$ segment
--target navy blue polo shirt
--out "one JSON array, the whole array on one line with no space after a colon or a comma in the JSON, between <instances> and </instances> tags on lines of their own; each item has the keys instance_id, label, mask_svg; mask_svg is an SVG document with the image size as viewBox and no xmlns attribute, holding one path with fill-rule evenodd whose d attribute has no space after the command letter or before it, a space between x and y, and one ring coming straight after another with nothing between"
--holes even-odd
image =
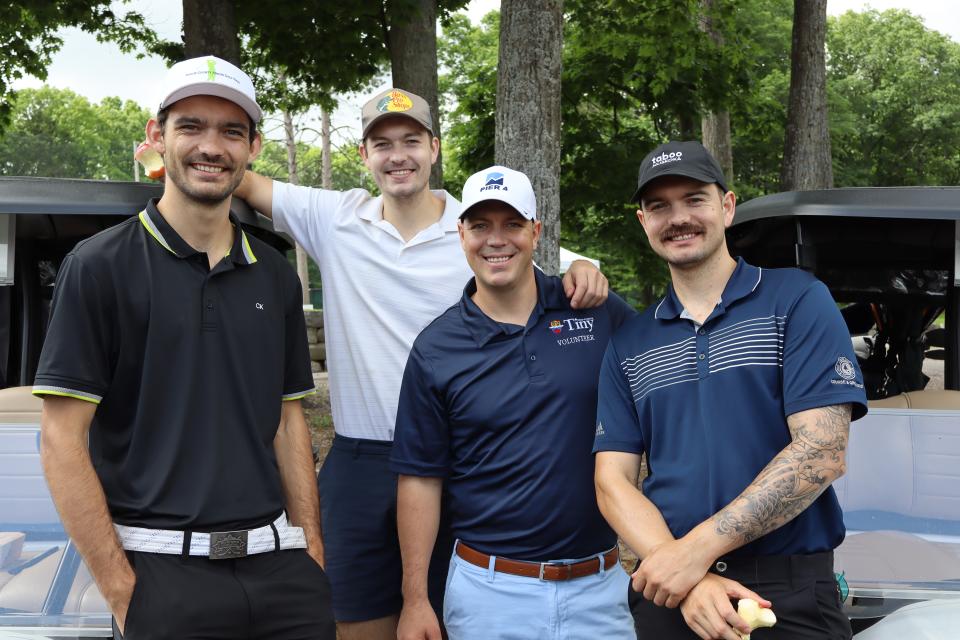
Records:
<instances>
[{"instance_id":1,"label":"navy blue polo shirt","mask_svg":"<svg viewBox=\"0 0 960 640\"><path fill-rule=\"evenodd\" d=\"M675 537L680 537L730 503L791 440L785 417L811 408L852 403L854 420L866 414L866 399L862 379L846 326L827 288L810 274L794 269L759 269L740 260L727 284L719 303L701 327L683 316L683 307L671 287L663 300L623 326L610 341L601 371L595 451L621 451L648 455L649 474L643 485L644 494L658 507ZM734 552L739 555L807 554L834 549L846 535L834 488L829 488L803 513L780 528Z\"/></svg>"},{"instance_id":2,"label":"navy blue polo shirt","mask_svg":"<svg viewBox=\"0 0 960 640\"><path fill-rule=\"evenodd\" d=\"M390 464L393 470L404 475L445 478L453 535L480 551L521 560L543 561L584 557L611 548L617 539L598 511L593 481L594 464L591 452L597 396L597 378L604 350L613 330L635 312L613 293L600 308L571 310L560 279L546 276L535 268L538 302L525 326L504 325L487 317L471 299L477 288L472 278L461 300L424 329L414 343L404 372Z\"/></svg>"},{"instance_id":3,"label":"navy blue polo shirt","mask_svg":"<svg viewBox=\"0 0 960 640\"><path fill-rule=\"evenodd\" d=\"M79 243L62 263L55 286L50 321L35 381L34 394L68 396L98 404L89 436L90 454L115 522L126 525L168 529L229 530L258 526L274 519L283 510L284 498L273 447L283 400L300 398L313 390L299 281L283 255L245 232L233 216L234 242L229 254L210 269L207 255L192 248L169 226L152 201L141 214Z\"/></svg>"}]
</instances>

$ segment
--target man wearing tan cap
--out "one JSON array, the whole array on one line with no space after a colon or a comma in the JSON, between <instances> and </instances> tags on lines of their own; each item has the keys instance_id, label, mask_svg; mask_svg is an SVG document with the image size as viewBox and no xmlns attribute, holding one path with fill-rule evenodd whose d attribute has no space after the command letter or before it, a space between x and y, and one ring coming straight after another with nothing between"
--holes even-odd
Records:
<instances>
[{"instance_id":1,"label":"man wearing tan cap","mask_svg":"<svg viewBox=\"0 0 960 640\"><path fill-rule=\"evenodd\" d=\"M230 210L230 196L261 144L256 128L261 116L250 77L230 63L210 56L178 62L167 73L157 115L147 123L148 141L163 157L167 172L162 198L150 201L139 215L81 242L60 265L52 301L51 316L32 392L44 398L41 422L43 464L51 493L66 529L84 559L115 619L115 636L129 640L265 638L295 640L334 639L329 582L322 571L323 552L309 435L299 400L314 391L298 279L284 256L246 232Z\"/></svg>"},{"instance_id":2,"label":"man wearing tan cap","mask_svg":"<svg viewBox=\"0 0 960 640\"><path fill-rule=\"evenodd\" d=\"M247 172L237 193L264 214L272 215L276 229L290 233L318 263L323 277L324 317L332 410L337 435L319 477L327 568L333 586L334 612L344 640L394 639L402 602L401 589L402 569L396 526L396 475L388 467L402 375L413 340L426 325L458 300L471 272L460 248L457 226L461 205L445 190L430 191L428 178L439 151L429 107L421 97L401 89L389 89L374 96L362 109L362 142L358 151L382 193L375 197L365 190L332 191L284 184ZM607 281L590 263L577 262L568 273L563 283L574 307L593 307L606 299ZM430 591L432 604L439 613L452 540L440 533L430 571Z\"/></svg>"}]
</instances>

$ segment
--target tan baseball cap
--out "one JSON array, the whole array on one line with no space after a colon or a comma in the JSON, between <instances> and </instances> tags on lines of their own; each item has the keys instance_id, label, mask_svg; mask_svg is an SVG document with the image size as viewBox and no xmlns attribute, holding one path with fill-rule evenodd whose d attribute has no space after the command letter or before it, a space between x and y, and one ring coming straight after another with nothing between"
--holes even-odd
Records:
<instances>
[{"instance_id":1,"label":"tan baseball cap","mask_svg":"<svg viewBox=\"0 0 960 640\"><path fill-rule=\"evenodd\" d=\"M362 138L365 139L370 129L377 121L390 116L405 116L413 119L433 134L433 125L429 105L423 98L406 90L391 88L377 95L362 106Z\"/></svg>"}]
</instances>

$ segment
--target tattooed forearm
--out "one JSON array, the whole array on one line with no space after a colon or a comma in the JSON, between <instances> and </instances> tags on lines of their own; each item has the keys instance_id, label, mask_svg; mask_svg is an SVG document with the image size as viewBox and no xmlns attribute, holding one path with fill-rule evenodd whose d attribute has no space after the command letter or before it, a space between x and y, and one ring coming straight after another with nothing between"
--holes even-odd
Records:
<instances>
[{"instance_id":1,"label":"tattooed forearm","mask_svg":"<svg viewBox=\"0 0 960 640\"><path fill-rule=\"evenodd\" d=\"M819 408L798 413L787 418L793 440L764 468L753 482L729 505L713 516L716 533L734 539L741 545L752 541L784 525L810 506L825 489L845 472L845 457L851 413L850 404Z\"/></svg>"}]
</instances>

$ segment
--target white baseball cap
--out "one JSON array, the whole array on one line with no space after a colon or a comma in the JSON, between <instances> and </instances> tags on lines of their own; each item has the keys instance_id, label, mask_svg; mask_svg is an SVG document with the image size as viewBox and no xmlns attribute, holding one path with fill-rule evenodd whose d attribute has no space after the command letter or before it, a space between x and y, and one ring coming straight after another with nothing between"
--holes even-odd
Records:
<instances>
[{"instance_id":1,"label":"white baseball cap","mask_svg":"<svg viewBox=\"0 0 960 640\"><path fill-rule=\"evenodd\" d=\"M159 109L163 109L180 100L197 95L210 95L226 99L240 106L248 114L255 124L262 119L262 110L256 101L254 86L249 76L233 64L214 56L205 56L178 62L169 69L164 80L162 98Z\"/></svg>"},{"instance_id":2,"label":"white baseball cap","mask_svg":"<svg viewBox=\"0 0 960 640\"><path fill-rule=\"evenodd\" d=\"M464 184L461 201L461 219L467 214L469 209L478 203L490 200L497 200L506 203L528 220L536 220L536 198L531 183L525 174L502 166L493 166L471 175Z\"/></svg>"}]
</instances>

